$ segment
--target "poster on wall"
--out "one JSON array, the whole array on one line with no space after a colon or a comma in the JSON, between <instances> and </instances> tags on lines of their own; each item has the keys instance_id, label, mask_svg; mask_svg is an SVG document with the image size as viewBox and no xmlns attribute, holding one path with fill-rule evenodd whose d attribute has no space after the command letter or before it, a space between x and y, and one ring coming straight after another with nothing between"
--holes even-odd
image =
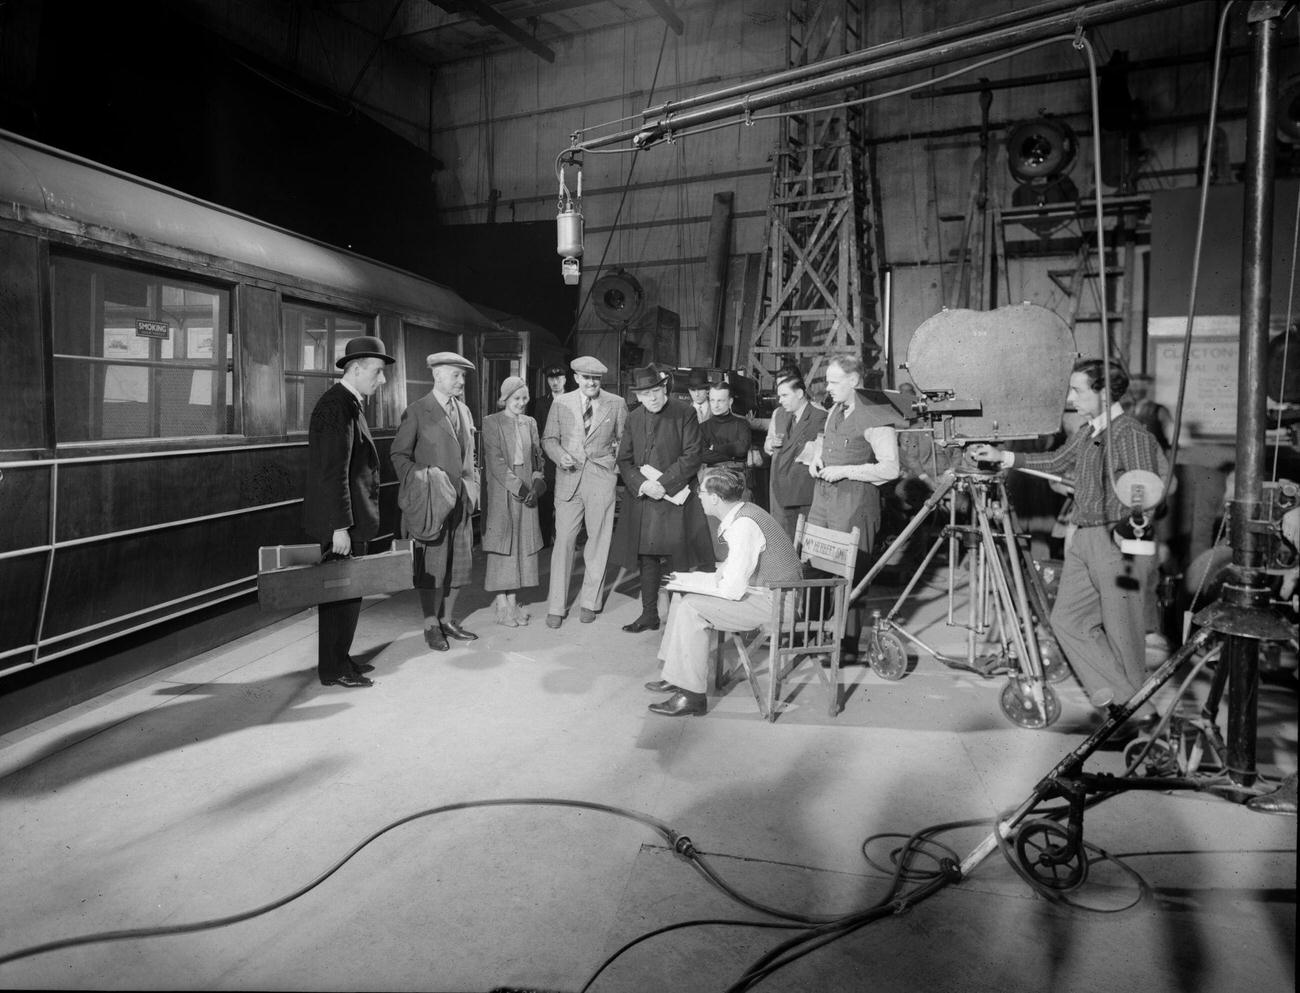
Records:
<instances>
[{"instance_id":1,"label":"poster on wall","mask_svg":"<svg viewBox=\"0 0 1300 993\"><path fill-rule=\"evenodd\" d=\"M1223 441L1235 438L1237 421L1237 385L1239 344L1236 338L1193 339L1187 370L1187 383L1184 398L1182 437L1187 440ZM1175 412L1184 346L1183 340L1153 340L1151 344L1156 388L1156 401Z\"/></svg>"}]
</instances>

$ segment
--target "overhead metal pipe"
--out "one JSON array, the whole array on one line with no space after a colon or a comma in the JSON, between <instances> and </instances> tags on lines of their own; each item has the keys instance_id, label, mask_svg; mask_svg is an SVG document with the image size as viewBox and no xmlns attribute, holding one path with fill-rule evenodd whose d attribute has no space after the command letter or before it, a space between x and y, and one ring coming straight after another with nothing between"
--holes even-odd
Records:
<instances>
[{"instance_id":1,"label":"overhead metal pipe","mask_svg":"<svg viewBox=\"0 0 1300 993\"><path fill-rule=\"evenodd\" d=\"M820 75L915 51L932 45L950 42L982 32L1025 22L1065 10L1079 8L1079 0L1050 0L1021 9L969 21L920 35L899 39L809 64L784 70L750 82L737 84L712 92L648 107L641 115L646 118L679 112L709 103L800 81Z\"/></svg>"},{"instance_id":2,"label":"overhead metal pipe","mask_svg":"<svg viewBox=\"0 0 1300 993\"><path fill-rule=\"evenodd\" d=\"M858 54L876 59L865 64L844 68L840 57L811 64L799 72L807 78L789 85L772 87L762 80L693 98L694 109L681 111L681 104L667 104L664 119L645 123L642 127L584 140L575 137L569 152L594 149L629 141L642 148L666 139L670 134L730 117L742 120L755 111L876 80L1045 39L1081 28L1149 13L1180 5L1185 0L1105 0L974 35L933 44L927 34L924 47L880 58L874 48Z\"/></svg>"}]
</instances>

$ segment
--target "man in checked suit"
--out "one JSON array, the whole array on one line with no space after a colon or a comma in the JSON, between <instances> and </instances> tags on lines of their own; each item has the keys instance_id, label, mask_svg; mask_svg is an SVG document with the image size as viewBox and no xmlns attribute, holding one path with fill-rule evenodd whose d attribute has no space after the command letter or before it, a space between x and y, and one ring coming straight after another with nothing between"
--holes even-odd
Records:
<instances>
[{"instance_id":1,"label":"man in checked suit","mask_svg":"<svg viewBox=\"0 0 1300 993\"><path fill-rule=\"evenodd\" d=\"M568 591L578 533L585 521L587 535L584 553L584 576L580 600L580 622L591 623L600 609L600 595L612 536L617 475L616 456L629 412L622 397L602 389L602 378L609 370L593 356L580 356L571 362L578 389L555 397L543 429L542 446L548 458L556 465L555 500L555 543L552 551L547 626L559 629L567 612Z\"/></svg>"},{"instance_id":2,"label":"man in checked suit","mask_svg":"<svg viewBox=\"0 0 1300 993\"><path fill-rule=\"evenodd\" d=\"M308 436L308 466L304 505L304 530L321 543L322 551L341 556L365 554L367 541L379 532L380 466L377 451L364 417L363 404L385 381L384 366L393 362L380 338L365 336L350 339L336 365L344 370L341 379L323 394L312 411ZM318 676L322 684L354 688L372 686L372 681L364 675L374 667L351 659L350 650L361 608L361 598L319 604L318 613Z\"/></svg>"}]
</instances>

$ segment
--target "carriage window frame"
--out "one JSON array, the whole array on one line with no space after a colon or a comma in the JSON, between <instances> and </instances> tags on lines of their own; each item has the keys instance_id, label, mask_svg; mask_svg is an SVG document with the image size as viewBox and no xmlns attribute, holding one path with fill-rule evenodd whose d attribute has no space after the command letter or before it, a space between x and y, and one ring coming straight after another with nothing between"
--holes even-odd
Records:
<instances>
[{"instance_id":1,"label":"carriage window frame","mask_svg":"<svg viewBox=\"0 0 1300 993\"><path fill-rule=\"evenodd\" d=\"M287 435L305 435L309 428L311 414L319 397L341 377L341 371L334 363L343 353L347 341L357 336L376 336L377 316L298 297L284 296L281 301L280 311L285 399L285 426ZM392 427L387 396L393 385L387 382L364 402L364 411L368 426L373 430L386 430ZM313 358L306 358L303 333L319 334ZM298 322L300 318L318 321L319 327L310 327Z\"/></svg>"},{"instance_id":2,"label":"carriage window frame","mask_svg":"<svg viewBox=\"0 0 1300 993\"><path fill-rule=\"evenodd\" d=\"M51 251L49 259L48 297L56 447L89 446L205 438L222 439L240 436L238 396L234 372L236 287L184 271L71 252ZM187 414L208 420L196 426L185 422ZM143 299L120 299L133 293ZM205 395L207 403L194 402Z\"/></svg>"}]
</instances>

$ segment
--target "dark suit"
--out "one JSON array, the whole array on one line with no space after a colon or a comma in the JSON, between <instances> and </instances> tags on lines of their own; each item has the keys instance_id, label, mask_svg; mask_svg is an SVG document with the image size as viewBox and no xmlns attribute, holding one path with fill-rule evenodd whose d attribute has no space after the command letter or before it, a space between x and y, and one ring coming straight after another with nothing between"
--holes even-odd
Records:
<instances>
[{"instance_id":1,"label":"dark suit","mask_svg":"<svg viewBox=\"0 0 1300 993\"><path fill-rule=\"evenodd\" d=\"M800 413L797 421L782 407L774 412L769 430L769 439L773 433L783 435L782 446L771 450L770 485L769 496L770 514L793 539L798 516L802 514L806 517L813 498L814 481L806 465L795 461L805 446L825 430L828 411L809 402Z\"/></svg>"},{"instance_id":2,"label":"dark suit","mask_svg":"<svg viewBox=\"0 0 1300 993\"><path fill-rule=\"evenodd\" d=\"M546 484L546 491L538 501L538 514L544 544L549 545L554 540L556 523L555 492L557 475L555 462L545 458L543 470ZM548 390L534 401L532 415L540 432L545 430L551 408L557 397Z\"/></svg>"},{"instance_id":3,"label":"dark suit","mask_svg":"<svg viewBox=\"0 0 1300 993\"><path fill-rule=\"evenodd\" d=\"M697 569L712 571L715 563L709 529L698 496L697 474L702 448L700 429L694 410L687 404L670 398L657 415L640 406L629 413L619 449L618 468L627 490L625 505L615 532L613 554L621 566L641 568L643 616L656 614L660 560L669 559L669 569L687 571ZM660 483L670 496L687 487L690 491L683 506L678 506L666 499L657 500L637 495L646 479L639 469L647 464L661 471Z\"/></svg>"},{"instance_id":4,"label":"dark suit","mask_svg":"<svg viewBox=\"0 0 1300 993\"><path fill-rule=\"evenodd\" d=\"M338 382L323 394L311 414L308 437L308 465L304 506L304 530L329 551L335 530L348 529L354 555L365 554L367 541L379 532L380 464L359 400L348 388ZM358 673L349 654L361 607L361 598L321 604L318 609L318 676L323 682Z\"/></svg>"}]
</instances>

